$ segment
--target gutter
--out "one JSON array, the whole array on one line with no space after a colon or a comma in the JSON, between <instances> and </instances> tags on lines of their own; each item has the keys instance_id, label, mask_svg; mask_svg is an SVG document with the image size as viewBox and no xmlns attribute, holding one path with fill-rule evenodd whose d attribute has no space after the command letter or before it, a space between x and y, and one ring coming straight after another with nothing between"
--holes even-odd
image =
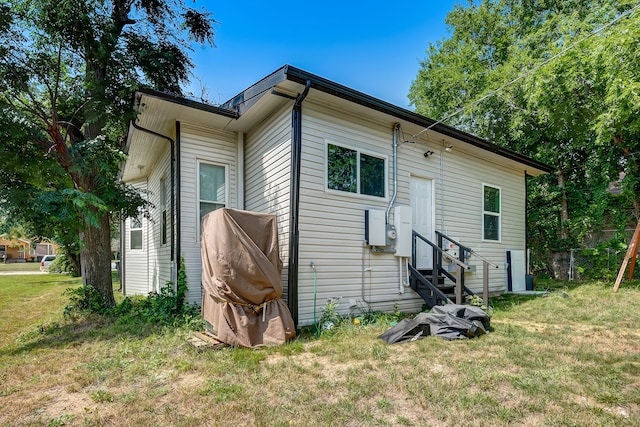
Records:
<instances>
[{"instance_id":1,"label":"gutter","mask_svg":"<svg viewBox=\"0 0 640 427\"><path fill-rule=\"evenodd\" d=\"M176 157L175 152L176 142L171 138L146 128L144 128L138 125L132 119L131 125L138 130L169 141L170 145L170 161L171 165L170 169L171 191L171 206L170 210L171 212L170 216L171 220L171 241L170 245L171 249L171 262L175 261L175 246L176 238L174 230L175 206L176 193L175 188L176 181L175 174ZM179 134L179 123L176 121L176 130L178 136ZM180 267L180 263L179 260L176 264L176 274ZM177 220L176 223L180 223ZM177 287L177 284L173 285Z\"/></svg>"},{"instance_id":2,"label":"gutter","mask_svg":"<svg viewBox=\"0 0 640 427\"><path fill-rule=\"evenodd\" d=\"M181 257L181 208L180 210L181 202L180 191L176 191L175 219L172 214L172 237L173 235L174 220L176 230L175 234L176 238L176 272L175 270L176 278L176 293L178 284L177 281L178 271L180 270L182 258ZM180 161L181 157L180 147L181 135L181 123L177 120L175 124L176 130L176 151L175 166L176 172L175 181L175 188L179 190L181 183L180 179L181 163ZM172 187L172 193L174 190L172 185Z\"/></svg>"},{"instance_id":3,"label":"gutter","mask_svg":"<svg viewBox=\"0 0 640 427\"><path fill-rule=\"evenodd\" d=\"M296 329L298 322L298 287L299 253L299 207L301 164L302 134L302 103L306 97L311 86L310 80L306 80L303 92L298 95L292 109L292 133L291 178L290 221L289 250L287 296L287 301Z\"/></svg>"},{"instance_id":4,"label":"gutter","mask_svg":"<svg viewBox=\"0 0 640 427\"><path fill-rule=\"evenodd\" d=\"M437 132L462 141L469 144L547 173L553 172L554 168L522 154L499 146L476 136L435 121L412 111L405 109L321 77L292 66L287 65L280 69L286 75L287 79L302 84L311 80L311 88L355 103L409 122L424 128L428 127Z\"/></svg>"}]
</instances>

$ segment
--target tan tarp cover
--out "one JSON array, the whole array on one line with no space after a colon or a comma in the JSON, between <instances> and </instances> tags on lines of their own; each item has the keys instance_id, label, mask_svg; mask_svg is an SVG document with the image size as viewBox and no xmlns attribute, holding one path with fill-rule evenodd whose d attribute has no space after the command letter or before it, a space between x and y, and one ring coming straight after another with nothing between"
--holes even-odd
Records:
<instances>
[{"instance_id":1,"label":"tan tarp cover","mask_svg":"<svg viewBox=\"0 0 640 427\"><path fill-rule=\"evenodd\" d=\"M282 344L295 337L295 328L289 309L281 298L283 291L281 281L282 263L279 256L278 233L275 215L264 214L225 208L210 213L203 218L201 241L202 273L203 292L202 311L204 319L212 325L214 334L223 342L232 346L253 347Z\"/></svg>"}]
</instances>

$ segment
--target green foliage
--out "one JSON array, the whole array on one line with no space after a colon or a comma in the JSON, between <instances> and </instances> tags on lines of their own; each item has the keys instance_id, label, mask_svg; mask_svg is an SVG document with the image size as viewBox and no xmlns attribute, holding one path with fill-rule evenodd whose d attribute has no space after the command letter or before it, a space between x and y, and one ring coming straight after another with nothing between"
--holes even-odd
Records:
<instances>
[{"instance_id":1,"label":"green foliage","mask_svg":"<svg viewBox=\"0 0 640 427\"><path fill-rule=\"evenodd\" d=\"M601 279L614 280L617 276L621 264L627 248L625 241L624 235L615 235L607 242L598 244L595 248L575 251L574 257L577 261L575 262L576 278L594 280Z\"/></svg>"},{"instance_id":2,"label":"green foliage","mask_svg":"<svg viewBox=\"0 0 640 427\"><path fill-rule=\"evenodd\" d=\"M49 272L51 273L68 274L72 277L79 277L80 273L77 269L75 264L67 257L63 255L58 255L53 262L49 265Z\"/></svg>"},{"instance_id":3,"label":"green foliage","mask_svg":"<svg viewBox=\"0 0 640 427\"><path fill-rule=\"evenodd\" d=\"M65 319L73 320L92 315L104 316L122 324L134 324L145 323L159 326L189 323L200 316L200 308L196 303L185 304L185 296L187 291L186 280L186 273L183 259L178 274L178 281L177 292L174 288L173 283L169 282L161 288L159 293L151 292L147 297L126 297L119 304L112 308L106 308L102 295L92 286L85 286L69 289L64 294L69 296L69 302L63 312Z\"/></svg>"},{"instance_id":4,"label":"green foliage","mask_svg":"<svg viewBox=\"0 0 640 427\"><path fill-rule=\"evenodd\" d=\"M200 314L200 307L196 304L179 304L180 299L173 289L173 285L169 282L166 286L162 287L159 293L152 292L147 297L126 297L119 304L112 308L106 308L102 296L94 287L86 286L66 290L70 301L64 309L64 317L69 320L76 320L88 316L100 316L111 319L122 324L136 324L145 323L160 326L181 324L190 322Z\"/></svg>"},{"instance_id":5,"label":"green foliage","mask_svg":"<svg viewBox=\"0 0 640 427\"><path fill-rule=\"evenodd\" d=\"M107 390L100 389L95 391L94 391L89 394L92 400L96 402L97 403L109 403L113 402L115 397L113 393Z\"/></svg>"},{"instance_id":6,"label":"green foliage","mask_svg":"<svg viewBox=\"0 0 640 427\"><path fill-rule=\"evenodd\" d=\"M408 95L418 112L456 126L555 167L557 174L529 179L529 241L534 251L535 268L544 272L553 252L585 246L589 237L602 228L623 228L640 216L640 157L636 156L640 149L640 59L640 14L637 9L630 13L633 4L625 0L607 0L596 4L586 0L566 0L554 2L511 0L482 0L456 6L447 18L451 36L431 46ZM613 196L608 190L613 181L619 181L620 196ZM608 25L616 16L621 18L613 24Z\"/></svg>"},{"instance_id":7,"label":"green foliage","mask_svg":"<svg viewBox=\"0 0 640 427\"><path fill-rule=\"evenodd\" d=\"M196 317L200 314L200 307L196 304L185 304L179 305L180 299L177 294L173 289L173 285L169 282L166 286L162 287L159 293L150 293L147 297L141 298L133 298L127 297L113 310L112 315L116 317L120 323L146 323L158 325L170 325L184 323Z\"/></svg>"},{"instance_id":8,"label":"green foliage","mask_svg":"<svg viewBox=\"0 0 640 427\"><path fill-rule=\"evenodd\" d=\"M342 321L342 318L337 310L339 302L336 298L328 298L326 303L322 310L322 314L316 326L316 335L322 335L329 336L335 333L336 330Z\"/></svg>"},{"instance_id":9,"label":"green foliage","mask_svg":"<svg viewBox=\"0 0 640 427\"><path fill-rule=\"evenodd\" d=\"M65 291L64 295L69 296L69 302L65 307L63 311L64 318L70 320L76 320L87 315L103 315L108 314L109 310L106 306L104 299L100 292L92 286L88 285L75 288L70 288Z\"/></svg>"},{"instance_id":10,"label":"green foliage","mask_svg":"<svg viewBox=\"0 0 640 427\"><path fill-rule=\"evenodd\" d=\"M466 301L469 305L478 307L490 315L494 310L491 306L487 306L485 305L482 297L478 295L471 295L466 298Z\"/></svg>"},{"instance_id":11,"label":"green foliage","mask_svg":"<svg viewBox=\"0 0 640 427\"><path fill-rule=\"evenodd\" d=\"M344 329L356 327L379 326L389 327L395 325L398 321L410 316L411 314L399 311L398 307L394 305L394 311L390 313L372 310L362 310L359 314L352 312L346 315L338 313L339 298L328 298L326 303L322 310L322 314L319 320L313 326L302 328L301 333L303 334L307 333L312 334L316 337L322 336L329 337L335 335Z\"/></svg>"},{"instance_id":12,"label":"green foliage","mask_svg":"<svg viewBox=\"0 0 640 427\"><path fill-rule=\"evenodd\" d=\"M78 266L80 257L101 261L86 263L84 280L101 291L109 305L113 302L108 260L99 257L109 251L108 220L120 213L124 216L134 216L148 206L143 197L131 187L118 182L119 165L124 158L125 134L130 120L136 119L131 95L142 86L181 94L181 86L187 83L193 65L188 55L190 49L185 40L212 44L215 22L209 12L194 9L182 0L164 0L135 2L119 0L97 1L7 0L0 4L0 151L3 163L0 173L0 196L4 215L27 227L30 235L50 237L65 247L65 253Z\"/></svg>"},{"instance_id":13,"label":"green foliage","mask_svg":"<svg viewBox=\"0 0 640 427\"><path fill-rule=\"evenodd\" d=\"M186 271L184 259L185 258L181 257L180 262L180 267L177 273L177 280L176 303L176 309L179 311L183 309L186 294L187 290L188 292Z\"/></svg>"}]
</instances>

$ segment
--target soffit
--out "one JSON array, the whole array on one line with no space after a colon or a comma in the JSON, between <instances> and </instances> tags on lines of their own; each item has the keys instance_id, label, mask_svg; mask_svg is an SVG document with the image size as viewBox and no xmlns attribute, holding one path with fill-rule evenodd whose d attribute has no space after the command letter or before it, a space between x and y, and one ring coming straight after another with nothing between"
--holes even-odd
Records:
<instances>
[{"instance_id":1,"label":"soffit","mask_svg":"<svg viewBox=\"0 0 640 427\"><path fill-rule=\"evenodd\" d=\"M236 117L233 112L199 103L184 102L178 98L169 98L154 96L153 94L139 93L138 109L139 113L136 123L139 127L153 131L155 135L136 128L131 124L129 128L126 151L128 155L127 160L121 170L121 179L126 182L139 181L145 179L163 154L170 146L169 140L156 134L163 135L175 141L176 134L175 127L176 122L235 132L246 132L263 120L276 109L290 101L285 98L273 95L260 97L248 112L241 117Z\"/></svg>"}]
</instances>

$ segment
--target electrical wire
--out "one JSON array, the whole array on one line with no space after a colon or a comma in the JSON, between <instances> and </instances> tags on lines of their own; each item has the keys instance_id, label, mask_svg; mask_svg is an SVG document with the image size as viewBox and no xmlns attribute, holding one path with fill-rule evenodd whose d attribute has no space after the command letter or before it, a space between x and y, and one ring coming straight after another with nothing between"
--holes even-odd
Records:
<instances>
[{"instance_id":1,"label":"electrical wire","mask_svg":"<svg viewBox=\"0 0 640 427\"><path fill-rule=\"evenodd\" d=\"M609 22L576 41L570 44L555 54L521 74L516 78L494 90L458 109L415 134L411 137L415 138L431 129L437 125L442 124L451 118L456 116L464 111L499 93L499 92L531 74L550 62L572 49L587 39L603 31L620 20L630 15L640 7L640 2L632 8L619 15Z\"/></svg>"}]
</instances>

